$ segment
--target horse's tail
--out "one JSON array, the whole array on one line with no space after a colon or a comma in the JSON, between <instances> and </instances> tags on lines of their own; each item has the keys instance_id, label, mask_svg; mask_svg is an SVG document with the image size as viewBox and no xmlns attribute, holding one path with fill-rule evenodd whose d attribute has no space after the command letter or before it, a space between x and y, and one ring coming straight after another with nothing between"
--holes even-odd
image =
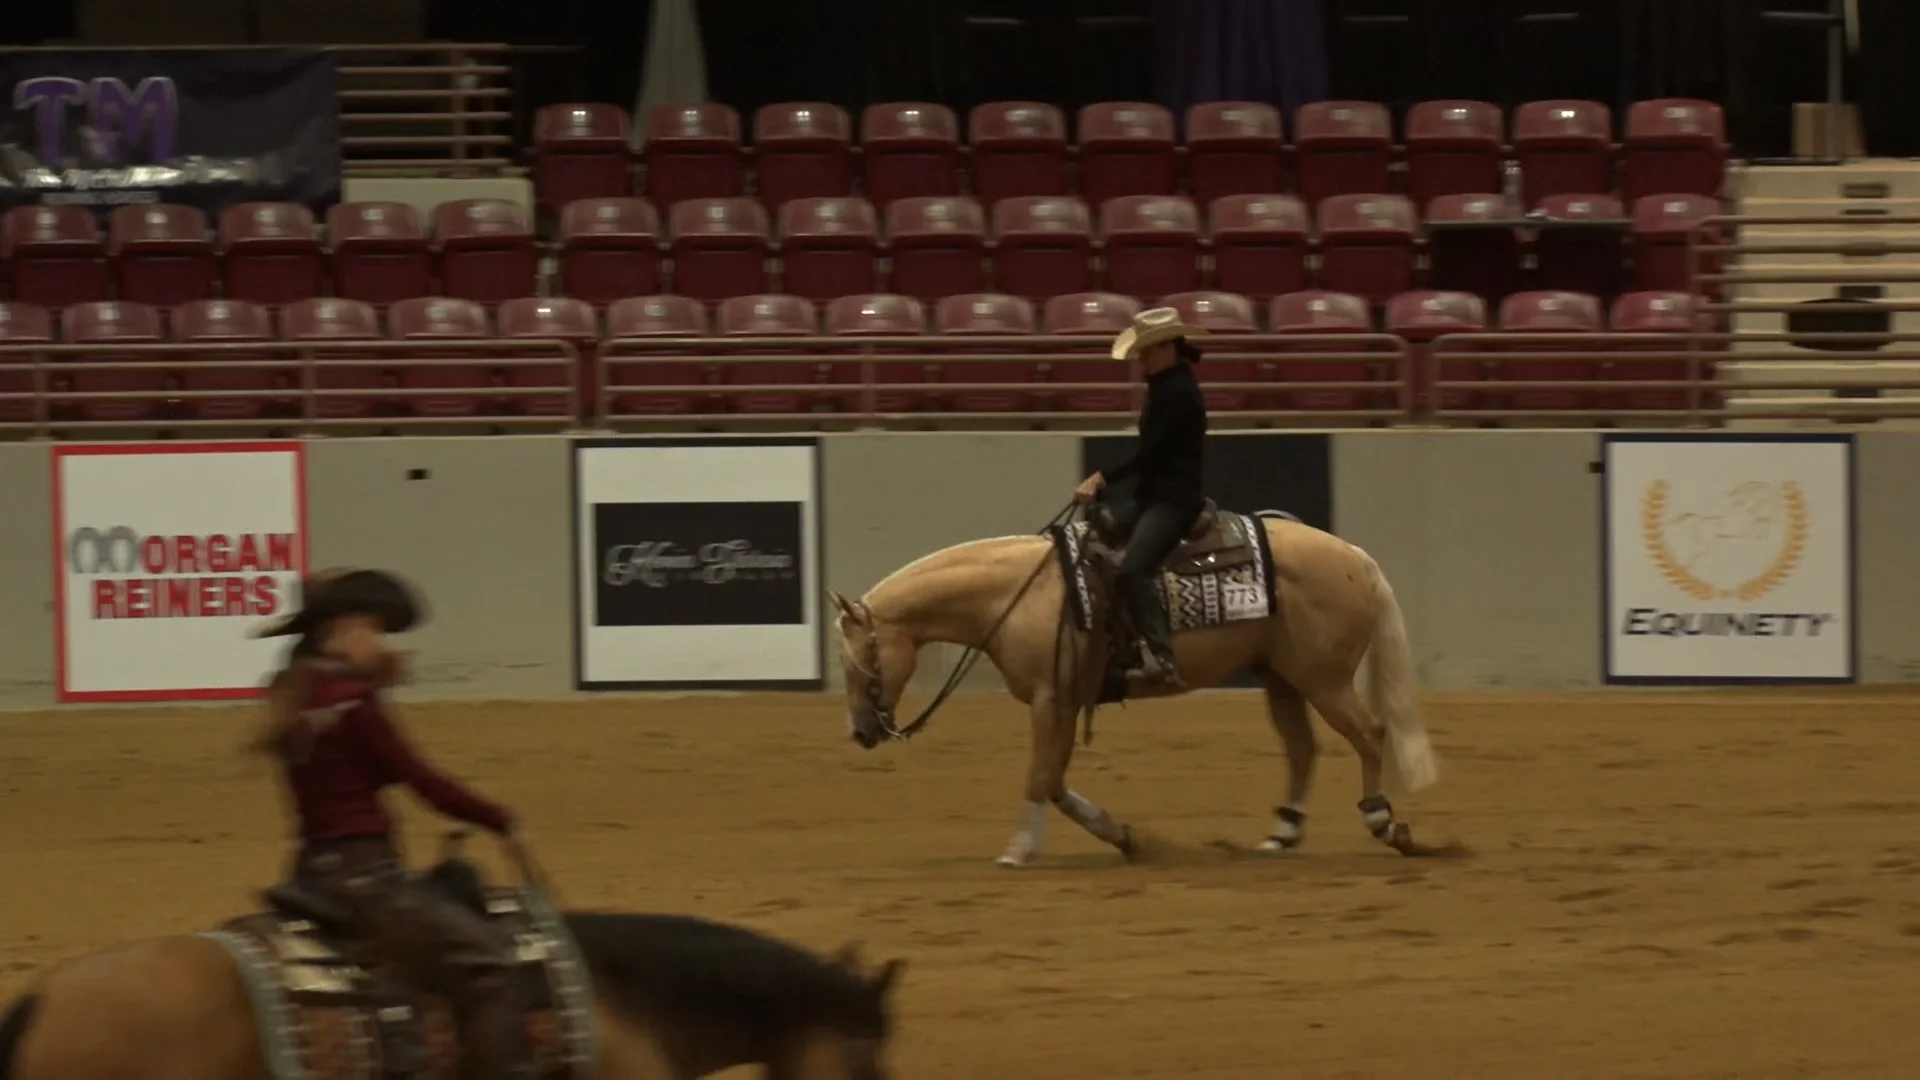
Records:
<instances>
[{"instance_id":1,"label":"horse's tail","mask_svg":"<svg viewBox=\"0 0 1920 1080\"><path fill-rule=\"evenodd\" d=\"M15 1065L19 1050L39 1004L38 994L28 994L15 1001L0 1021L0 1080L13 1080L17 1076Z\"/></svg>"},{"instance_id":2,"label":"horse's tail","mask_svg":"<svg viewBox=\"0 0 1920 1080\"><path fill-rule=\"evenodd\" d=\"M1369 705L1387 726L1383 783L1397 793L1411 793L1429 786L1438 780L1438 763L1418 709L1413 661L1404 616L1390 583L1372 556L1360 551L1370 570L1375 596L1374 633L1367 665Z\"/></svg>"}]
</instances>

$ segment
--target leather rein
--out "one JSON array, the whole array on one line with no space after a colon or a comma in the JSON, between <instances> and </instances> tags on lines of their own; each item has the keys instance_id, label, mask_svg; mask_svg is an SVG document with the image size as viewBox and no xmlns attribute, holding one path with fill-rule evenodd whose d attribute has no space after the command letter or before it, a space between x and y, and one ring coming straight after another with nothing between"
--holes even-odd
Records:
<instances>
[{"instance_id":1,"label":"leather rein","mask_svg":"<svg viewBox=\"0 0 1920 1080\"><path fill-rule=\"evenodd\" d=\"M881 671L876 616L865 600L852 601L867 627L867 639L858 669L867 680L865 699L887 737L895 741L908 741L925 728L934 714L951 696L984 653L984 649L1004 624L1053 559L1054 553L1050 547L1008 604L977 644L968 645L943 685L926 707L906 726L897 725L893 710L883 703L884 687ZM1077 503L1069 503L1035 534L1045 536L1051 528L1071 521L1080 507Z\"/></svg>"}]
</instances>

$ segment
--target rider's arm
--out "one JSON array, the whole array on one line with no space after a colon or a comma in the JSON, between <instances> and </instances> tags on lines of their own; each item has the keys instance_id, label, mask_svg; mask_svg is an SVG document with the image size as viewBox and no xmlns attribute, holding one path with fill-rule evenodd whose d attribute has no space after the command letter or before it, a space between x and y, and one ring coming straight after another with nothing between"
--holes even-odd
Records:
<instances>
[{"instance_id":1,"label":"rider's arm","mask_svg":"<svg viewBox=\"0 0 1920 1080\"><path fill-rule=\"evenodd\" d=\"M350 721L361 744L379 760L387 774L404 783L438 811L448 816L497 833L509 832L513 824L512 814L505 808L481 796L425 761L413 748L386 716L383 707L377 706L353 710Z\"/></svg>"},{"instance_id":2,"label":"rider's arm","mask_svg":"<svg viewBox=\"0 0 1920 1080\"><path fill-rule=\"evenodd\" d=\"M1160 463L1167 455L1171 446L1179 445L1181 436L1199 430L1205 414L1195 410L1191 401L1170 384L1153 386L1149 391L1154 397L1143 411L1137 446L1134 454L1116 467L1101 470L1102 477L1109 482L1125 480L1140 471L1143 466Z\"/></svg>"}]
</instances>

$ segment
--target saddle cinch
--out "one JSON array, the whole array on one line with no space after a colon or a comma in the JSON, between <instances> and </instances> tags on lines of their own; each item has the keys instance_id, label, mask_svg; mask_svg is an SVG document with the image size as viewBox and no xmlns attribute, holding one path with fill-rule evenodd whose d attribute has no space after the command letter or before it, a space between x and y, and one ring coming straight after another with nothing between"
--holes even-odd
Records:
<instances>
[{"instance_id":1,"label":"saddle cinch","mask_svg":"<svg viewBox=\"0 0 1920 1080\"><path fill-rule=\"evenodd\" d=\"M1183 541L1161 562L1160 571L1182 577L1191 577L1253 564L1260 556L1256 547L1241 536L1219 512L1213 500L1207 499ZM1110 569L1116 569L1132 533L1116 520L1111 503L1096 502L1086 515L1091 531L1099 542L1088 554L1099 559Z\"/></svg>"},{"instance_id":2,"label":"saddle cinch","mask_svg":"<svg viewBox=\"0 0 1920 1080\"><path fill-rule=\"evenodd\" d=\"M209 935L229 949L245 974L273 1076L319 1079L378 1076L391 1080L457 1076L460 1067L457 1028L447 1003L406 985L352 930L349 915L332 902L293 883L281 883L262 893L269 910L229 921ZM588 973L562 921L536 886L488 887L470 862L449 853L438 865L419 875L420 884L485 917L511 944L528 1037L539 1076L556 1079L585 1077L593 1056L593 1021Z\"/></svg>"}]
</instances>

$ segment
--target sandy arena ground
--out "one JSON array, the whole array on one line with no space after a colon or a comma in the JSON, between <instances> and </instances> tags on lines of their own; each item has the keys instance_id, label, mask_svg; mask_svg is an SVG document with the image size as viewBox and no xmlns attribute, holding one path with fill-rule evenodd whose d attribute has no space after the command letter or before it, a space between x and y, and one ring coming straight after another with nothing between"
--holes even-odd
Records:
<instances>
[{"instance_id":1,"label":"sandy arena ground","mask_svg":"<svg viewBox=\"0 0 1920 1080\"><path fill-rule=\"evenodd\" d=\"M916 744L863 754L846 741L837 699L781 696L413 707L405 712L423 744L520 811L569 903L692 911L753 925L822 948L863 937L871 954L910 957L894 1064L906 1080L1175 1078L1663 1078L1891 1078L1914 1075L1920 1052L1920 803L1915 696L1783 694L1456 698L1429 705L1445 772L1440 786L1399 806L1423 840L1464 840L1475 853L1462 861L1410 861L1374 846L1357 820L1354 758L1329 734L1306 847L1278 861L1238 855L1260 836L1281 790L1283 762L1256 698L1225 693L1107 713L1072 774L1076 787L1157 838L1152 862L1127 867L1056 815L1042 866L1009 872L991 864L1015 823L1024 764L1025 717L998 695L960 698ZM0 992L22 987L40 965L115 940L205 926L251 904L250 890L278 873L283 848L277 790L234 750L246 712L194 709L0 715ZM431 820L410 806L407 821L423 843Z\"/></svg>"}]
</instances>

